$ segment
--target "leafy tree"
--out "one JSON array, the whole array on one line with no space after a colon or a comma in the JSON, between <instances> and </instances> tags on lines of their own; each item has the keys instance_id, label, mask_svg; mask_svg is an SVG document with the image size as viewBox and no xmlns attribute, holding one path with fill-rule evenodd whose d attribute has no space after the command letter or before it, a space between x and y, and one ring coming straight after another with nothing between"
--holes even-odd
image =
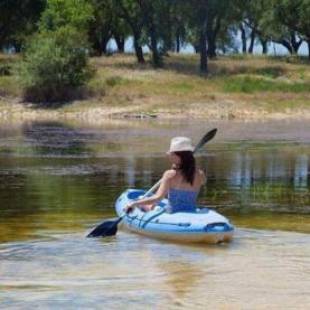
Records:
<instances>
[{"instance_id":1,"label":"leafy tree","mask_svg":"<svg viewBox=\"0 0 310 310\"><path fill-rule=\"evenodd\" d=\"M90 41L96 54L100 55L103 53L107 53L107 45L109 41L112 37L115 39L119 52L124 52L125 40L129 36L130 32L129 28L126 22L120 16L114 0L91 0L94 12L94 17L90 24L90 28L89 33Z\"/></svg>"},{"instance_id":2,"label":"leafy tree","mask_svg":"<svg viewBox=\"0 0 310 310\"><path fill-rule=\"evenodd\" d=\"M93 7L94 13L93 18L90 23L89 34L90 42L94 51L96 55L100 56L103 53L107 53L107 45L112 36L112 29L115 18L111 1L107 0L92 0L91 2Z\"/></svg>"},{"instance_id":3,"label":"leafy tree","mask_svg":"<svg viewBox=\"0 0 310 310\"><path fill-rule=\"evenodd\" d=\"M76 89L84 84L91 76L92 72L87 63L87 41L85 35L73 27L69 26L63 26L54 31L47 31L39 33L33 37L28 46L25 53L24 58L20 65L19 70L20 81L25 90L24 95L25 99L35 102L56 102L70 99L76 95Z\"/></svg>"},{"instance_id":4,"label":"leafy tree","mask_svg":"<svg viewBox=\"0 0 310 310\"><path fill-rule=\"evenodd\" d=\"M28 35L32 34L33 32L37 30L37 22L41 14L45 7L46 0L0 0L0 49L6 46L14 46L17 51L19 51L24 43Z\"/></svg>"},{"instance_id":5,"label":"leafy tree","mask_svg":"<svg viewBox=\"0 0 310 310\"><path fill-rule=\"evenodd\" d=\"M130 29L128 26L128 25L123 19L118 16L117 16L113 24L112 33L116 43L118 50L119 53L123 53L125 50L125 42L126 38L130 36Z\"/></svg>"},{"instance_id":6,"label":"leafy tree","mask_svg":"<svg viewBox=\"0 0 310 310\"><path fill-rule=\"evenodd\" d=\"M242 4L241 7L243 10L243 19L242 23L250 29L250 45L249 43L248 53L252 54L254 49L255 41L258 37L262 45L264 55L267 53L267 44L270 39L270 37L264 26L263 19L265 13L271 9L271 4L270 0L252 1L247 1L245 2L241 0Z\"/></svg>"},{"instance_id":7,"label":"leafy tree","mask_svg":"<svg viewBox=\"0 0 310 310\"><path fill-rule=\"evenodd\" d=\"M137 0L113 0L114 7L117 11L118 16L122 18L127 24L131 30L133 36L134 46L135 51L138 62L142 64L145 63L142 47L142 41L144 21L144 17L140 6Z\"/></svg>"},{"instance_id":8,"label":"leafy tree","mask_svg":"<svg viewBox=\"0 0 310 310\"><path fill-rule=\"evenodd\" d=\"M207 15L208 23L207 27L208 49L208 56L213 59L216 55L217 41L220 41L222 46L225 45L225 41L228 42L230 41L229 31L230 25L234 22L235 18L234 9L234 2L231 0L209 0L208 17Z\"/></svg>"},{"instance_id":9,"label":"leafy tree","mask_svg":"<svg viewBox=\"0 0 310 310\"><path fill-rule=\"evenodd\" d=\"M188 21L186 17L188 13L185 9L178 1L174 1L174 3L172 9L171 17L172 27L172 37L174 37L175 42L173 45L173 47L178 54L180 51L181 46L185 44L188 33L188 27L189 29Z\"/></svg>"},{"instance_id":10,"label":"leafy tree","mask_svg":"<svg viewBox=\"0 0 310 310\"><path fill-rule=\"evenodd\" d=\"M310 0L302 0L300 1L296 1L296 2L301 4L298 7L298 12L299 18L297 21L295 29L304 37L308 45L308 57L310 61L310 21L309 17L310 11Z\"/></svg>"},{"instance_id":11,"label":"leafy tree","mask_svg":"<svg viewBox=\"0 0 310 310\"><path fill-rule=\"evenodd\" d=\"M52 31L56 30L61 27L68 26L74 27L76 29L81 32L86 33L88 28L89 24L93 17L93 6L86 0L47 0L47 6L41 17L40 24L40 30L43 31L47 30Z\"/></svg>"},{"instance_id":12,"label":"leafy tree","mask_svg":"<svg viewBox=\"0 0 310 310\"><path fill-rule=\"evenodd\" d=\"M292 54L297 54L299 48L303 41L296 29L296 25L299 18L298 7L301 5L296 1L282 1L274 0L270 3L272 4L271 9L265 11L262 21L267 32L273 41L282 45Z\"/></svg>"},{"instance_id":13,"label":"leafy tree","mask_svg":"<svg viewBox=\"0 0 310 310\"><path fill-rule=\"evenodd\" d=\"M163 0L114 0L115 6L118 10L120 16L126 21L132 32L134 40L134 45L138 62L144 63L144 59L142 49L143 42L147 44L150 48L152 53L152 60L154 67L158 67L162 66L162 52L171 48L171 34L170 13L171 3Z\"/></svg>"},{"instance_id":14,"label":"leafy tree","mask_svg":"<svg viewBox=\"0 0 310 310\"><path fill-rule=\"evenodd\" d=\"M208 71L207 47L208 25L208 17L209 1L199 0L195 0L196 4L195 6L196 8L196 25L198 32L199 41L200 61L200 69L201 73L207 73Z\"/></svg>"},{"instance_id":15,"label":"leafy tree","mask_svg":"<svg viewBox=\"0 0 310 310\"><path fill-rule=\"evenodd\" d=\"M150 41L149 45L152 52L152 60L154 67L162 67L162 56L159 51L160 35L165 32L160 32L161 13L165 12L165 9L168 4L165 0L136 0L141 11L144 20L144 24Z\"/></svg>"}]
</instances>

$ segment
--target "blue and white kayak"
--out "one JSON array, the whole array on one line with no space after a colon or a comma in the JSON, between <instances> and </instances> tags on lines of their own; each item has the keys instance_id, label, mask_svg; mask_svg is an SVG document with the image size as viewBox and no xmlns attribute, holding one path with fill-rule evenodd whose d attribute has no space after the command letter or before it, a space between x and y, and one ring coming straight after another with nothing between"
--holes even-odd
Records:
<instances>
[{"instance_id":1,"label":"blue and white kayak","mask_svg":"<svg viewBox=\"0 0 310 310\"><path fill-rule=\"evenodd\" d=\"M168 199L164 199L151 211L145 212L136 207L130 214L125 215L121 226L133 232L152 237L174 241L184 242L211 243L227 242L231 240L233 236L234 228L227 218L214 211L204 207L200 209L198 207L196 212L185 212L169 213L166 211L168 204ZM117 200L115 206L118 216L124 215L124 208L132 201L144 195L145 191L134 189L127 189Z\"/></svg>"}]
</instances>

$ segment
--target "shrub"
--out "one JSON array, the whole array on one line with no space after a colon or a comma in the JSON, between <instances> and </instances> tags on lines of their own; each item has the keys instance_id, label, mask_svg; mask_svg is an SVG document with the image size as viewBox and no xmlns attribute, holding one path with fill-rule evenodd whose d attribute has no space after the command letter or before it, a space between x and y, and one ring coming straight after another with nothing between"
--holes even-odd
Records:
<instances>
[{"instance_id":1,"label":"shrub","mask_svg":"<svg viewBox=\"0 0 310 310\"><path fill-rule=\"evenodd\" d=\"M67 26L68 27L62 27L52 32L46 32L35 34L25 52L24 58L19 66L19 76L24 92L24 99L28 101L37 102L57 102L64 101L76 98L77 89L86 83L92 75L92 71L88 65L87 44L86 38L75 29Z\"/></svg>"},{"instance_id":2,"label":"shrub","mask_svg":"<svg viewBox=\"0 0 310 310\"><path fill-rule=\"evenodd\" d=\"M7 76L11 74L10 69L11 71L10 65L8 64L4 64L0 63L0 76Z\"/></svg>"}]
</instances>

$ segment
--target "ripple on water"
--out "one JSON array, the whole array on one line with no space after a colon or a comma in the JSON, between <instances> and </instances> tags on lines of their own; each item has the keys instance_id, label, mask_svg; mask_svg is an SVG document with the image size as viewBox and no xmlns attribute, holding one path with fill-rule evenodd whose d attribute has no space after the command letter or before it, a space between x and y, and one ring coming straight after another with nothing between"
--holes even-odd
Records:
<instances>
[{"instance_id":1,"label":"ripple on water","mask_svg":"<svg viewBox=\"0 0 310 310\"><path fill-rule=\"evenodd\" d=\"M237 229L233 243L213 246L181 245L163 242L121 232L115 238L86 240L84 233L71 233L88 227L104 214L111 214L113 204L118 194L126 187L150 187L167 165L163 154L171 136L183 134L195 137L201 136L201 123L194 124L191 119L188 125L174 123L164 128L156 122L152 125L139 123L136 129L125 124L119 127L81 128L58 123L29 123L14 132L0 130L0 193L1 207L0 238L8 243L0 245L0 309L31 309L37 307L45 309L100 309L104 307L110 309L128 308L133 309L177 309L181 308L250 309L307 309L310 304L309 235L274 230L309 231L309 143L305 137L299 145L294 142L305 129L305 124L296 126L295 130L275 126L276 137L265 125L242 124L237 135L233 122L222 126L215 140L208 145L208 153L203 152L196 158L202 167L208 166L207 189L200 193L203 203L223 207L222 211L238 225L249 229ZM25 242L8 242L25 239Z\"/></svg>"},{"instance_id":2,"label":"ripple on water","mask_svg":"<svg viewBox=\"0 0 310 310\"><path fill-rule=\"evenodd\" d=\"M172 309L176 307L184 308L189 306L204 307L207 301L209 307L246 307L255 308L291 306L303 307L310 300L307 294L310 283L310 270L309 266L310 246L308 235L286 232L261 231L248 229L238 229L234 240L231 244L218 246L180 245L158 241L127 233L120 232L116 237L106 239L88 239L80 234L55 235L43 241L9 243L0 247L1 275L0 297L10 301L7 306L17 306L22 300L29 306L35 303L43 307L50 307L53 301L64 309L71 309L73 295L75 306L91 307L98 302L102 302L114 309L125 304L133 308L142 308L147 304L156 307L167 305Z\"/></svg>"}]
</instances>

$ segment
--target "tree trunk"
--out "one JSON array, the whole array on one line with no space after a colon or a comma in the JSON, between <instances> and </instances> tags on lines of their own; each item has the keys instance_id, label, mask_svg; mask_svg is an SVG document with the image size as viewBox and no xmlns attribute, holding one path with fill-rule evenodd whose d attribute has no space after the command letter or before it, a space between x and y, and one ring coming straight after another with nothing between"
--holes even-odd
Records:
<instances>
[{"instance_id":1,"label":"tree trunk","mask_svg":"<svg viewBox=\"0 0 310 310\"><path fill-rule=\"evenodd\" d=\"M308 59L310 62L310 37L308 38L307 38L308 52Z\"/></svg>"},{"instance_id":2,"label":"tree trunk","mask_svg":"<svg viewBox=\"0 0 310 310\"><path fill-rule=\"evenodd\" d=\"M142 64L146 63L145 62L143 54L143 51L141 46L139 42L140 40L140 33L136 31L135 33L134 31L134 46L137 59L138 63Z\"/></svg>"},{"instance_id":3,"label":"tree trunk","mask_svg":"<svg viewBox=\"0 0 310 310\"><path fill-rule=\"evenodd\" d=\"M201 29L200 36L200 72L203 74L207 74L208 72L208 68L207 49L207 36L206 31L202 30Z\"/></svg>"},{"instance_id":4,"label":"tree trunk","mask_svg":"<svg viewBox=\"0 0 310 310\"><path fill-rule=\"evenodd\" d=\"M179 53L180 51L180 47L181 43L180 40L180 36L178 32L176 35L176 53Z\"/></svg>"},{"instance_id":5,"label":"tree trunk","mask_svg":"<svg viewBox=\"0 0 310 310\"><path fill-rule=\"evenodd\" d=\"M261 39L262 51L262 52L265 56L268 52L268 42L267 40Z\"/></svg>"},{"instance_id":6,"label":"tree trunk","mask_svg":"<svg viewBox=\"0 0 310 310\"><path fill-rule=\"evenodd\" d=\"M151 41L152 58L153 66L156 68L158 68L162 66L161 57L158 50L156 33L155 28L153 23L152 22L149 29Z\"/></svg>"},{"instance_id":7,"label":"tree trunk","mask_svg":"<svg viewBox=\"0 0 310 310\"><path fill-rule=\"evenodd\" d=\"M108 53L107 46L110 39L111 38L107 36L103 36L101 39L101 47L102 53L106 54Z\"/></svg>"},{"instance_id":8,"label":"tree trunk","mask_svg":"<svg viewBox=\"0 0 310 310\"><path fill-rule=\"evenodd\" d=\"M95 37L92 41L92 45L93 53L95 56L102 56L102 51L100 41L96 38Z\"/></svg>"},{"instance_id":9,"label":"tree trunk","mask_svg":"<svg viewBox=\"0 0 310 310\"><path fill-rule=\"evenodd\" d=\"M199 54L201 49L199 43L197 43L193 45L194 49L196 54Z\"/></svg>"},{"instance_id":10,"label":"tree trunk","mask_svg":"<svg viewBox=\"0 0 310 310\"><path fill-rule=\"evenodd\" d=\"M214 21L214 17L212 21L211 17L208 17L207 30L206 28L207 34L207 39L208 47L207 51L209 59L210 58L216 58L217 54L216 53L216 39L221 27L222 16L218 16L216 17L215 18L215 23Z\"/></svg>"},{"instance_id":11,"label":"tree trunk","mask_svg":"<svg viewBox=\"0 0 310 310\"><path fill-rule=\"evenodd\" d=\"M118 52L119 53L124 53L125 49L125 38L123 36L115 35L114 34L114 38L117 46Z\"/></svg>"},{"instance_id":12,"label":"tree trunk","mask_svg":"<svg viewBox=\"0 0 310 310\"><path fill-rule=\"evenodd\" d=\"M143 25L140 18L138 22L137 18L133 18L130 14L128 10L124 7L122 1L117 1L117 2L120 7L122 13L121 16L128 24L132 31L134 44L135 53L137 58L138 63L143 64L145 63L143 52L140 42L141 35L142 31L142 25Z\"/></svg>"},{"instance_id":13,"label":"tree trunk","mask_svg":"<svg viewBox=\"0 0 310 310\"><path fill-rule=\"evenodd\" d=\"M256 32L255 34L255 29L253 29L250 36L250 43L248 52L251 54L253 54L255 40Z\"/></svg>"},{"instance_id":14,"label":"tree trunk","mask_svg":"<svg viewBox=\"0 0 310 310\"><path fill-rule=\"evenodd\" d=\"M247 52L247 48L246 33L244 28L242 24L241 23L239 28L241 32L241 38L242 46L242 50L243 54L246 54Z\"/></svg>"},{"instance_id":15,"label":"tree trunk","mask_svg":"<svg viewBox=\"0 0 310 310\"><path fill-rule=\"evenodd\" d=\"M279 41L278 40L274 40L274 42L282 45L287 49L290 54L293 54L293 50L291 45L290 42L289 42L285 39L283 39Z\"/></svg>"},{"instance_id":16,"label":"tree trunk","mask_svg":"<svg viewBox=\"0 0 310 310\"><path fill-rule=\"evenodd\" d=\"M210 35L212 36L209 36L207 42L208 42L208 46L207 53L209 58L212 59L216 58L217 54L216 53L216 42L214 36Z\"/></svg>"},{"instance_id":17,"label":"tree trunk","mask_svg":"<svg viewBox=\"0 0 310 310\"><path fill-rule=\"evenodd\" d=\"M302 39L298 40L297 41L296 34L297 33L293 32L291 34L291 45L293 52L293 53L297 55L298 53L299 48L303 41Z\"/></svg>"}]
</instances>

